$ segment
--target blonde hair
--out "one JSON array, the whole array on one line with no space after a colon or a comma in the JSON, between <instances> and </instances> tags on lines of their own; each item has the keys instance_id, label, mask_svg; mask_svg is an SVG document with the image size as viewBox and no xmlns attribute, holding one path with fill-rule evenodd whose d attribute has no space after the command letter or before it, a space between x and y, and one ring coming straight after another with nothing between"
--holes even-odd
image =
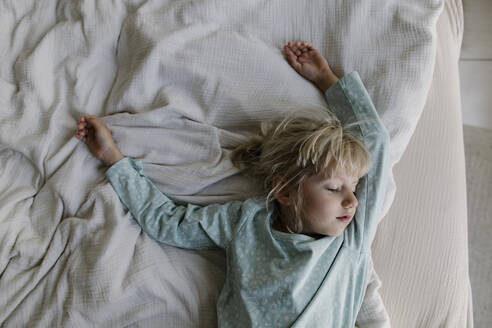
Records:
<instances>
[{"instance_id":1,"label":"blonde hair","mask_svg":"<svg viewBox=\"0 0 492 328\"><path fill-rule=\"evenodd\" d=\"M275 201L274 192L281 192L293 188L297 189L297 198L294 202L295 219L285 227L290 233L300 233L302 229L303 197L303 182L308 178L314 175L321 174L332 176L343 173L354 176L361 177L368 173L370 168L370 155L363 142L350 132L351 127L357 128L361 121L343 125L336 117L325 111L308 112L302 111L310 116L301 116L295 112L281 121L262 122L260 133L251 137L247 142L235 148L231 154L231 162L246 175L264 181L263 190L267 205ZM282 176L282 182L274 186L273 181L276 176Z\"/></svg>"}]
</instances>

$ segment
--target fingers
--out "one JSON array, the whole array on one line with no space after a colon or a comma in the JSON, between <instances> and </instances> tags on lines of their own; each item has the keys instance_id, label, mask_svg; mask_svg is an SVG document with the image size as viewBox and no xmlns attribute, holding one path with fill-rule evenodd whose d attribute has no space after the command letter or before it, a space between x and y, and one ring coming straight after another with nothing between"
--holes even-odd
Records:
<instances>
[{"instance_id":1,"label":"fingers","mask_svg":"<svg viewBox=\"0 0 492 328\"><path fill-rule=\"evenodd\" d=\"M301 67L300 62L299 64L298 59L294 52L287 46L284 47L284 48L287 58L287 59L291 65L291 67L292 65L297 72Z\"/></svg>"},{"instance_id":2,"label":"fingers","mask_svg":"<svg viewBox=\"0 0 492 328\"><path fill-rule=\"evenodd\" d=\"M312 44L313 43L307 42L302 41L304 42L299 41L293 42L289 41L287 45L295 50L299 49L300 50L307 50L312 49L314 48Z\"/></svg>"},{"instance_id":3,"label":"fingers","mask_svg":"<svg viewBox=\"0 0 492 328\"><path fill-rule=\"evenodd\" d=\"M77 126L77 132L75 136L75 137L81 140L83 140L86 135L88 132L87 128L86 127L86 122L81 118Z\"/></svg>"},{"instance_id":4,"label":"fingers","mask_svg":"<svg viewBox=\"0 0 492 328\"><path fill-rule=\"evenodd\" d=\"M311 42L302 42L298 41L294 42L289 41L284 47L285 50L287 48L291 50L294 55L298 56L302 56L303 54L313 50L314 48Z\"/></svg>"},{"instance_id":5,"label":"fingers","mask_svg":"<svg viewBox=\"0 0 492 328\"><path fill-rule=\"evenodd\" d=\"M295 42L289 41L284 47L285 54L286 58L294 69L299 73L302 68L303 63L304 64L307 59L315 49L310 42L303 42L297 41Z\"/></svg>"},{"instance_id":6,"label":"fingers","mask_svg":"<svg viewBox=\"0 0 492 328\"><path fill-rule=\"evenodd\" d=\"M75 135L76 138L85 142L87 139L89 132L90 129L94 129L95 126L99 125L99 120L96 116L92 115L86 115L80 119L78 124L77 127L77 132Z\"/></svg>"},{"instance_id":7,"label":"fingers","mask_svg":"<svg viewBox=\"0 0 492 328\"><path fill-rule=\"evenodd\" d=\"M311 43L307 42L299 42L298 46L300 50L304 52L305 51L309 51L307 50L313 49L313 47Z\"/></svg>"},{"instance_id":8,"label":"fingers","mask_svg":"<svg viewBox=\"0 0 492 328\"><path fill-rule=\"evenodd\" d=\"M75 136L77 138L80 140L85 141L87 139L88 133L88 129L86 128L79 128L78 131Z\"/></svg>"}]
</instances>

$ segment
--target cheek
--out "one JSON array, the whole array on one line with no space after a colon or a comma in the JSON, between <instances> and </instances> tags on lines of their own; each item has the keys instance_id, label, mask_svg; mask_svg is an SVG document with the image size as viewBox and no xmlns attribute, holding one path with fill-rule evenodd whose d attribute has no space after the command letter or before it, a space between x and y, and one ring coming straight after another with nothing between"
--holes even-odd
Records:
<instances>
[{"instance_id":1,"label":"cheek","mask_svg":"<svg viewBox=\"0 0 492 328\"><path fill-rule=\"evenodd\" d=\"M338 198L327 195L323 195L322 193L313 197L306 197L305 202L306 208L312 213L327 214L333 211L336 207L339 202Z\"/></svg>"}]
</instances>

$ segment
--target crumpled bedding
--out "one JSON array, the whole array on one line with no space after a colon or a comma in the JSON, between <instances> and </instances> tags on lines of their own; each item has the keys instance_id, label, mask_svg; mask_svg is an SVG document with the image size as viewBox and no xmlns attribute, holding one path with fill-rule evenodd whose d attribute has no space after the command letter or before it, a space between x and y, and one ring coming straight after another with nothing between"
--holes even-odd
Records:
<instances>
[{"instance_id":1,"label":"crumpled bedding","mask_svg":"<svg viewBox=\"0 0 492 328\"><path fill-rule=\"evenodd\" d=\"M309 5L295 0L239 2L212 0L188 1L117 0L111 1L80 0L0 1L0 326L120 326L211 327L216 325L215 303L224 279L224 254L217 251L194 252L157 244L142 232L121 203L104 175L105 168L74 135L79 118L86 114L99 115L110 128L122 152L127 156L142 160L146 174L165 193L178 202L205 204L246 198L258 193L259 182L246 179L229 161L230 150L258 130L260 122L284 116L289 112L328 107L320 90L293 70L283 57L282 46L290 40L309 40L323 53L338 76L357 70L391 136L391 158L393 165L399 161L417 124L428 93L434 66L436 42L436 22L443 5L442 1L331 2L314 0ZM391 176L383 212L390 208L397 187Z\"/></svg>"}]
</instances>

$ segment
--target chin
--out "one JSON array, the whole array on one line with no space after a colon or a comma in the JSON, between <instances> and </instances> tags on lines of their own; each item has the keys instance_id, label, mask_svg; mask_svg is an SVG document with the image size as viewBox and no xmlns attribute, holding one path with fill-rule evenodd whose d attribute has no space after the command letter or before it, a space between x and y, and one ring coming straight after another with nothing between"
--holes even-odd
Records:
<instances>
[{"instance_id":1,"label":"chin","mask_svg":"<svg viewBox=\"0 0 492 328\"><path fill-rule=\"evenodd\" d=\"M337 233L333 233L327 234L327 236L336 237L338 237L342 235L344 231L343 229L342 231L340 231Z\"/></svg>"}]
</instances>

